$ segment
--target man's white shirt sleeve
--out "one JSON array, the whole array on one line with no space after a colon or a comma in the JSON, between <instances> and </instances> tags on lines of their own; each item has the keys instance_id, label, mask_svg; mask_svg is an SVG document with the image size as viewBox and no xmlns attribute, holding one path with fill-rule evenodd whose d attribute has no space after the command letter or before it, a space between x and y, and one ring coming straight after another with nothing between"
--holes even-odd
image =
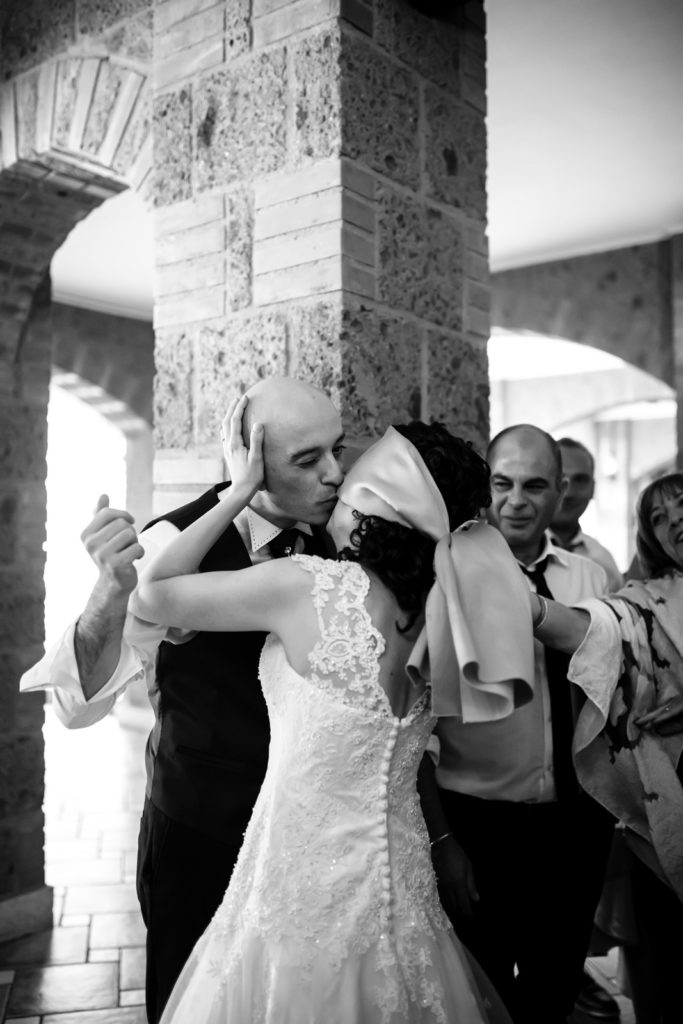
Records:
<instances>
[{"instance_id":1,"label":"man's white shirt sleeve","mask_svg":"<svg viewBox=\"0 0 683 1024\"><path fill-rule=\"evenodd\" d=\"M81 686L74 648L74 632L76 623L72 623L60 639L45 654L41 660L20 678L20 692L47 690L52 692L55 711L61 722L68 728L86 727L104 718L130 683L136 680L154 675L157 649L162 640L166 638L178 643L188 640L195 634L179 630L168 630L164 627L144 621L128 613L124 627L119 660L116 669L108 681L90 700L86 700ZM178 534L178 529L164 519L139 536L146 553L136 564L138 572Z\"/></svg>"}]
</instances>

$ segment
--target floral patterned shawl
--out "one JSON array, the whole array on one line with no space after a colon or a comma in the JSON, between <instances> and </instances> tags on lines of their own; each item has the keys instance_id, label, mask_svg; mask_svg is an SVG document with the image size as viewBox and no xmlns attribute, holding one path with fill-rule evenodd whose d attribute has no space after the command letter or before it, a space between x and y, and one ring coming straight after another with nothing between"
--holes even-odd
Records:
<instances>
[{"instance_id":1,"label":"floral patterned shawl","mask_svg":"<svg viewBox=\"0 0 683 1024\"><path fill-rule=\"evenodd\" d=\"M633 720L683 692L683 573L677 572L660 579L631 581L613 597L585 601L579 605L590 613L591 621L587 635L570 662L569 678L583 690L587 698L579 716L574 738L574 758L579 781L586 790L646 842L643 846L643 859L683 898L683 787L675 770L683 747L683 734L664 738L653 731L640 729Z\"/></svg>"}]
</instances>

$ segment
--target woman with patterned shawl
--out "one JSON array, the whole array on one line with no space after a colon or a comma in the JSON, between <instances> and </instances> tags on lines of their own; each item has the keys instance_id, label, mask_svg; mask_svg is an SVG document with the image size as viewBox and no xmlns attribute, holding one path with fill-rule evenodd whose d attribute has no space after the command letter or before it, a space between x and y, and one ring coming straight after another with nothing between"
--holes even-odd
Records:
<instances>
[{"instance_id":1,"label":"woman with patterned shawl","mask_svg":"<svg viewBox=\"0 0 683 1024\"><path fill-rule=\"evenodd\" d=\"M680 974L683 957L683 734L674 722L683 707L683 473L672 473L649 483L640 496L637 508L637 550L646 579L632 580L613 596L585 601L574 609L531 595L535 635L544 643L572 654L568 676L586 695L577 723L573 747L576 770L581 785L623 824L630 849L635 853L634 888L636 923L654 944L657 978L652 987L655 1005L647 1008L647 1024L682 1024L683 998Z\"/></svg>"}]
</instances>

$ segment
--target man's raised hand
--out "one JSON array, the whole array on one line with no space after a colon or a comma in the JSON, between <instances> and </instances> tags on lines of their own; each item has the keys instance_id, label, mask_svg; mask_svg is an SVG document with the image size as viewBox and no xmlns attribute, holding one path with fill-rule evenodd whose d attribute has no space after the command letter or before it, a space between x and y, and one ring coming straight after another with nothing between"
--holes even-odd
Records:
<instances>
[{"instance_id":1,"label":"man's raised hand","mask_svg":"<svg viewBox=\"0 0 683 1024\"><path fill-rule=\"evenodd\" d=\"M243 396L230 404L221 425L221 440L230 478L234 487L243 487L251 496L264 486L264 473L263 450L264 429L262 423L254 422L251 426L248 446L244 443L243 422L249 399Z\"/></svg>"},{"instance_id":2,"label":"man's raised hand","mask_svg":"<svg viewBox=\"0 0 683 1024\"><path fill-rule=\"evenodd\" d=\"M93 518L81 535L81 541L98 568L100 576L100 582L112 590L122 595L130 594L137 584L137 571L133 562L144 555L144 549L138 540L132 517L127 511L109 508L109 497L104 493L98 498Z\"/></svg>"}]
</instances>

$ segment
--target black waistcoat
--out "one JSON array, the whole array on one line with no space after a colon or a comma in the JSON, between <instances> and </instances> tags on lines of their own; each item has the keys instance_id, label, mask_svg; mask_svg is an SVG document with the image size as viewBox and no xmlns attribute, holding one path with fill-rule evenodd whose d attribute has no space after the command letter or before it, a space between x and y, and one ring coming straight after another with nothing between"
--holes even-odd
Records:
<instances>
[{"instance_id":1,"label":"black waistcoat","mask_svg":"<svg viewBox=\"0 0 683 1024\"><path fill-rule=\"evenodd\" d=\"M158 718L147 748L154 760L151 787L151 801L170 818L227 843L240 843L264 776L268 757L269 733L267 710L258 679L258 665L265 634L261 632L222 633L202 632L185 644L161 643L157 657ZM201 562L200 571L234 570L248 567L252 563L236 528L230 525ZM220 484L187 505L162 517L182 530L216 503ZM319 545L316 553L324 553Z\"/></svg>"}]
</instances>

